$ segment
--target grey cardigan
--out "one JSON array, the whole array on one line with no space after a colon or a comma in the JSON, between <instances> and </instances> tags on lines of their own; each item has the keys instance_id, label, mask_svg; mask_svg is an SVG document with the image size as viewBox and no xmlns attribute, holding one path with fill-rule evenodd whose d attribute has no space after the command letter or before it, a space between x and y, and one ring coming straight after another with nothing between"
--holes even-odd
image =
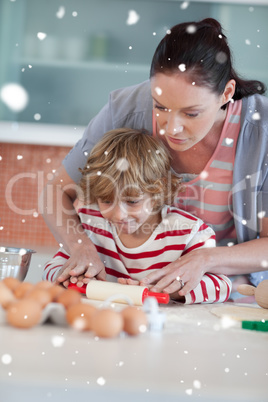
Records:
<instances>
[{"instance_id":1,"label":"grey cardigan","mask_svg":"<svg viewBox=\"0 0 268 402\"><path fill-rule=\"evenodd\" d=\"M268 99L260 95L254 95L243 99L241 118L241 127L237 145L233 176L233 185L232 189L233 199L233 211L238 243L242 243L257 238L259 234L258 215L268 213ZM91 120L82 137L62 162L68 174L75 182L79 182L81 175L78 168L85 165L88 154L104 133L114 128L127 127L138 129L145 129L152 133L152 101L149 80L140 84L116 90L111 93L108 102L98 114ZM251 282L256 285L262 280L268 277L268 271L250 274Z\"/></svg>"}]
</instances>

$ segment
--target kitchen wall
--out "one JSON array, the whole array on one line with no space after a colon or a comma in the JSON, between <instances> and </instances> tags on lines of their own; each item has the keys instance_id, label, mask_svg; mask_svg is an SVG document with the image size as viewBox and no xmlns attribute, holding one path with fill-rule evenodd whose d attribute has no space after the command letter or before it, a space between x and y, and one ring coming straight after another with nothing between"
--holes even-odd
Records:
<instances>
[{"instance_id":1,"label":"kitchen wall","mask_svg":"<svg viewBox=\"0 0 268 402\"><path fill-rule=\"evenodd\" d=\"M0 245L24 247L46 252L52 252L57 249L58 245L45 223L40 212L41 210L38 205L38 201L43 187L48 180L53 174L53 170L58 168L62 160L70 148L69 147L45 146L23 144L1 143L0 148L1 182L0 203Z\"/></svg>"}]
</instances>

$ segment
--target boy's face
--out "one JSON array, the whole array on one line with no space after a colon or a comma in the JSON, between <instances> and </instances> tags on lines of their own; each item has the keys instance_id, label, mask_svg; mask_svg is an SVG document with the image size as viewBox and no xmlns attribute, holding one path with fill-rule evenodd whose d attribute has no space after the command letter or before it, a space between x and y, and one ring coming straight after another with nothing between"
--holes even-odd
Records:
<instances>
[{"instance_id":1,"label":"boy's face","mask_svg":"<svg viewBox=\"0 0 268 402\"><path fill-rule=\"evenodd\" d=\"M113 201L105 201L98 198L98 205L102 216L115 226L118 234L136 234L145 234L151 232L151 225L155 223L159 223L159 211L158 213L153 210L154 204L152 198L149 194L145 194L138 197L121 197Z\"/></svg>"}]
</instances>

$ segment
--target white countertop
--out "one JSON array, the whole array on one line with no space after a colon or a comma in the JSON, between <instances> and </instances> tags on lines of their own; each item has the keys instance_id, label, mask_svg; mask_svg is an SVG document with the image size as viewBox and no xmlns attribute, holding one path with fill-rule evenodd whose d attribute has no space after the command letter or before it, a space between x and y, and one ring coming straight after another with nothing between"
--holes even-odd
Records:
<instances>
[{"instance_id":1,"label":"white countertop","mask_svg":"<svg viewBox=\"0 0 268 402\"><path fill-rule=\"evenodd\" d=\"M156 333L148 332L137 337L123 336L113 339L98 339L90 332L78 332L70 328L47 323L28 330L19 330L2 323L0 327L0 386L0 400L4 402L34 402L45 401L66 402L88 398L93 401L124 401L128 402L147 401L220 401L263 402L268 400L268 333L241 329L241 323L235 320L230 325L209 312L218 305L192 305L188 306L173 304L161 308L167 315L164 331ZM3 363L3 355L8 355L11 361L8 365Z\"/></svg>"}]
</instances>

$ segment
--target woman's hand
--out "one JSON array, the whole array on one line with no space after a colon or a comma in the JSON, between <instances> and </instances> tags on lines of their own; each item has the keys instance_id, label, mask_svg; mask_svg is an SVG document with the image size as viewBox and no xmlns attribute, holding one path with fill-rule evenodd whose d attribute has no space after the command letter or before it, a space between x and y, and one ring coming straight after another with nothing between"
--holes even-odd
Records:
<instances>
[{"instance_id":1,"label":"woman's hand","mask_svg":"<svg viewBox=\"0 0 268 402\"><path fill-rule=\"evenodd\" d=\"M205 272L208 272L212 265L212 255L214 248L206 248L195 250L181 257L177 260L169 264L165 267L149 274L141 280L140 285L148 286L149 285L153 285L150 290L154 292L162 292L172 294L177 291L180 296L184 296L197 286L200 282Z\"/></svg>"},{"instance_id":2,"label":"woman's hand","mask_svg":"<svg viewBox=\"0 0 268 402\"><path fill-rule=\"evenodd\" d=\"M90 279L94 278L101 280L105 280L106 278L105 266L100 259L96 250L95 247L83 247L83 245L79 245L79 247L76 247L71 254L70 258L66 262L61 269L58 274L56 281L58 284L62 284L63 286L68 287L71 278L71 283L75 283L79 286L81 286L85 283L88 283Z\"/></svg>"}]
</instances>

